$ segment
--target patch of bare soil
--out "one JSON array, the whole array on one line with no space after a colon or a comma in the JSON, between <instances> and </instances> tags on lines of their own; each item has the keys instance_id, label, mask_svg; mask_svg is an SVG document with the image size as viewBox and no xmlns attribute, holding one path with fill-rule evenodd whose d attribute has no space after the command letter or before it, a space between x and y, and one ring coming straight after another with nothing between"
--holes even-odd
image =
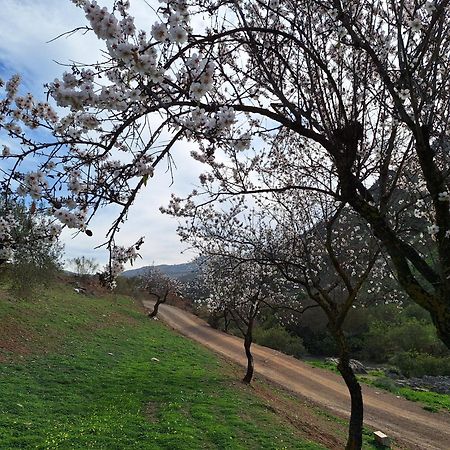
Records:
<instances>
[{"instance_id":1,"label":"patch of bare soil","mask_svg":"<svg viewBox=\"0 0 450 450\"><path fill-rule=\"evenodd\" d=\"M10 359L7 354L13 354L16 356L24 356L32 353L32 345L35 337L33 333L26 329L13 319L9 319L0 321L0 362L5 362Z\"/></svg>"},{"instance_id":2,"label":"patch of bare soil","mask_svg":"<svg viewBox=\"0 0 450 450\"><path fill-rule=\"evenodd\" d=\"M156 422L157 422L158 418L157 417L158 409L159 409L157 404L153 402L149 402L146 406L145 411L145 415L147 418L151 423Z\"/></svg>"}]
</instances>

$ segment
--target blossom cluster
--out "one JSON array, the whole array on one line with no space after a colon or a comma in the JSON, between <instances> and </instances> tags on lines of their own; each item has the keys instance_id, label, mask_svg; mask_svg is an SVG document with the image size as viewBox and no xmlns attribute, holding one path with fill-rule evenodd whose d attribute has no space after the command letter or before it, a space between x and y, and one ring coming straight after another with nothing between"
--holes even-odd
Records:
<instances>
[{"instance_id":1,"label":"blossom cluster","mask_svg":"<svg viewBox=\"0 0 450 450\"><path fill-rule=\"evenodd\" d=\"M433 237L440 237L446 226L434 210L439 203L429 201L422 207L396 203L390 195L402 182L412 192L418 179L411 175L422 170L413 146L418 132L427 135L437 167L448 167L448 121L447 112L449 71L445 53L447 35L440 41L428 38L447 17L437 2L423 1L415 8L403 4L398 18L386 4L366 1L323 2L318 10L272 0L261 2L219 2L211 0L164 0L147 30L138 30L127 0L117 0L110 11L92 0L72 0L85 13L89 29L103 42L104 59L89 67L76 64L47 86L51 98L66 114L57 114L48 103L35 100L31 94L19 94L19 77L14 77L5 84L5 95L0 104L0 125L19 145L4 145L2 154L14 169L6 185L20 194L48 201L62 225L85 230L87 212L111 203L120 204L124 218L136 195L136 185L143 186L164 154L170 159L171 148L177 140L188 139L198 144L191 156L209 166L199 179L205 194L237 195L254 191L282 190L295 184L339 198L342 181L356 176L357 193L366 211L386 215L376 223L396 224L399 217L427 218L428 224L418 221ZM41 126L53 133L52 142L44 145L27 137L23 129ZM172 208L178 215L194 210L189 197L186 210L174 196ZM402 239L412 244L415 239L407 226L398 225ZM374 196L369 183L376 182L386 191ZM443 183L438 201L447 203L449 195ZM36 156L40 168L30 168L25 162ZM350 132L356 123L364 129L356 137ZM411 161L416 165L406 172L404 164ZM355 261L356 253L348 252L349 261ZM424 196L436 198L436 193L425 192ZM292 239L299 230L289 230Z\"/></svg>"},{"instance_id":2,"label":"blossom cluster","mask_svg":"<svg viewBox=\"0 0 450 450\"><path fill-rule=\"evenodd\" d=\"M124 271L126 263L130 262L132 264L139 256L139 249L143 242L143 238L140 238L136 243L129 247L113 245L110 251L110 261L104 268L100 276L101 282L110 289L114 289L116 285L116 279L119 274Z\"/></svg>"},{"instance_id":3,"label":"blossom cluster","mask_svg":"<svg viewBox=\"0 0 450 450\"><path fill-rule=\"evenodd\" d=\"M84 230L86 225L85 224L86 220L87 212L86 210L81 210L71 211L65 208L60 208L55 210L54 215L59 221L65 225L70 228L74 228Z\"/></svg>"},{"instance_id":4,"label":"blossom cluster","mask_svg":"<svg viewBox=\"0 0 450 450\"><path fill-rule=\"evenodd\" d=\"M11 257L12 253L12 235L11 233L12 229L15 225L15 220L14 216L10 213L4 214L0 217L0 260L7 260Z\"/></svg>"}]
</instances>

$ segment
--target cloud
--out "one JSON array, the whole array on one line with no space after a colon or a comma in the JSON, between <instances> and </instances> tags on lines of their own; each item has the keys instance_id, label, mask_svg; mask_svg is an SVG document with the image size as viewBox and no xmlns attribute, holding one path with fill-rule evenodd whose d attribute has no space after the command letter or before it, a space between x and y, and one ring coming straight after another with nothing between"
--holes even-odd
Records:
<instances>
[{"instance_id":1,"label":"cloud","mask_svg":"<svg viewBox=\"0 0 450 450\"><path fill-rule=\"evenodd\" d=\"M61 76L65 68L56 63L69 64L73 61L93 63L101 57L100 49L105 45L95 37L92 32L76 34L49 42L56 37L87 23L82 10L76 7L68 0L2 0L2 15L5 19L0 30L0 77L6 77L17 72L23 76L25 87L39 98L43 96L43 84ZM168 204L171 191L180 196L187 195L191 190L201 170L200 164L188 156L193 145L182 141L174 147L174 158L178 168L174 174L173 186L169 174L160 166L144 191L140 193L130 212L128 220L123 226L117 240L119 245L130 245L143 235L147 238L141 249L142 261L136 265L185 262L194 255L180 255L185 246L180 243L176 234L177 220L159 212L159 207ZM105 240L105 235L117 213L117 208L111 207L101 211L91 223L92 237L82 234L72 239L73 230L64 230L62 240L66 248L66 259L84 255L95 259L102 265L109 259L105 249L92 250L96 246L101 245ZM132 4L131 14L135 16L137 27L149 31L152 25L157 19L156 10L159 5L158 1L134 0ZM101 1L105 6L111 7L113 1Z\"/></svg>"}]
</instances>

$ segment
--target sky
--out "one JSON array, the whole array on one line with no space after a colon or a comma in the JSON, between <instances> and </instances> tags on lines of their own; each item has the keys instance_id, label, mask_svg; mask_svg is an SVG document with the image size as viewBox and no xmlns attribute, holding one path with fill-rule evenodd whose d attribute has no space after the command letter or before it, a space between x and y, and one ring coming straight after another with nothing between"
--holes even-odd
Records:
<instances>
[{"instance_id":1,"label":"sky","mask_svg":"<svg viewBox=\"0 0 450 450\"><path fill-rule=\"evenodd\" d=\"M7 79L12 73L19 73L22 77L26 89L38 98L44 98L43 85L56 77L60 77L64 70L61 64L68 64L72 61L87 63L94 62L99 58L101 45L92 33L84 35L78 34L50 41L61 34L87 23L82 10L78 8L69 0L1 0L3 24L0 28L0 78ZM189 156L194 144L180 142L175 145L173 156L177 167L173 181L163 165L158 167L154 177L149 181L145 190L140 193L116 241L120 245L129 246L145 235L145 242L140 251L142 259L136 261L134 267L156 264L175 264L191 260L196 254L180 243L176 232L177 220L159 212L159 206L167 206L172 192L181 197L186 195L196 186L202 166ZM65 259L69 260L75 257L84 256L95 259L100 265L105 264L108 256L106 250L93 248L105 242L105 235L115 217L116 209L112 207L101 211L90 224L93 236L89 237L82 233L73 238L73 230L64 230L61 239L65 246ZM157 18L149 3L158 6L158 1L132 0L131 14L135 16L138 28L149 30ZM108 0L98 0L99 5L110 6L112 2Z\"/></svg>"}]
</instances>

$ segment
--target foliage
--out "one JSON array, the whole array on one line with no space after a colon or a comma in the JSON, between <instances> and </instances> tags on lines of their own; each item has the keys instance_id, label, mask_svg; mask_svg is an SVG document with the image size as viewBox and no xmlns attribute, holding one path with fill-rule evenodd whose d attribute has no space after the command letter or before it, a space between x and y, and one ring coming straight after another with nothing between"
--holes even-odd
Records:
<instances>
[{"instance_id":1,"label":"foliage","mask_svg":"<svg viewBox=\"0 0 450 450\"><path fill-rule=\"evenodd\" d=\"M1 261L5 264L9 260L7 269L10 279L10 287L18 296L29 297L38 286L47 284L52 281L60 270L63 247L58 241L59 229L49 225L49 216L35 205L33 210L28 210L23 202L7 203L3 201L0 205L0 248L6 258Z\"/></svg>"},{"instance_id":2,"label":"foliage","mask_svg":"<svg viewBox=\"0 0 450 450\"><path fill-rule=\"evenodd\" d=\"M424 353L420 353L411 351L409 352L401 352L397 353L392 357L390 359L390 363L398 367L403 374L408 377L421 377L425 375L435 375L433 376L441 375L450 376L450 357L439 357Z\"/></svg>"},{"instance_id":3,"label":"foliage","mask_svg":"<svg viewBox=\"0 0 450 450\"><path fill-rule=\"evenodd\" d=\"M138 277L127 277L119 276L116 280L116 287L114 291L117 295L118 294L134 297L135 296L139 296L140 290L140 286L141 282Z\"/></svg>"},{"instance_id":4,"label":"foliage","mask_svg":"<svg viewBox=\"0 0 450 450\"><path fill-rule=\"evenodd\" d=\"M76 274L81 277L81 276L90 275L94 274L98 267L98 265L93 258L88 258L84 256L74 258L69 261L76 271Z\"/></svg>"},{"instance_id":5,"label":"foliage","mask_svg":"<svg viewBox=\"0 0 450 450\"><path fill-rule=\"evenodd\" d=\"M289 355L299 358L305 355L306 351L303 345L301 338L290 335L286 329L279 324L269 327L259 326L255 327L253 337L254 335L254 342L261 345L277 350L281 351Z\"/></svg>"},{"instance_id":6,"label":"foliage","mask_svg":"<svg viewBox=\"0 0 450 450\"><path fill-rule=\"evenodd\" d=\"M438 338L430 317L415 305L407 305L402 307L394 304L380 305L366 309L366 328L359 336L359 348L357 352L358 356L366 360L377 362L386 362L396 355L403 352L427 354L433 355L437 358L447 359L450 355L448 350Z\"/></svg>"}]
</instances>

